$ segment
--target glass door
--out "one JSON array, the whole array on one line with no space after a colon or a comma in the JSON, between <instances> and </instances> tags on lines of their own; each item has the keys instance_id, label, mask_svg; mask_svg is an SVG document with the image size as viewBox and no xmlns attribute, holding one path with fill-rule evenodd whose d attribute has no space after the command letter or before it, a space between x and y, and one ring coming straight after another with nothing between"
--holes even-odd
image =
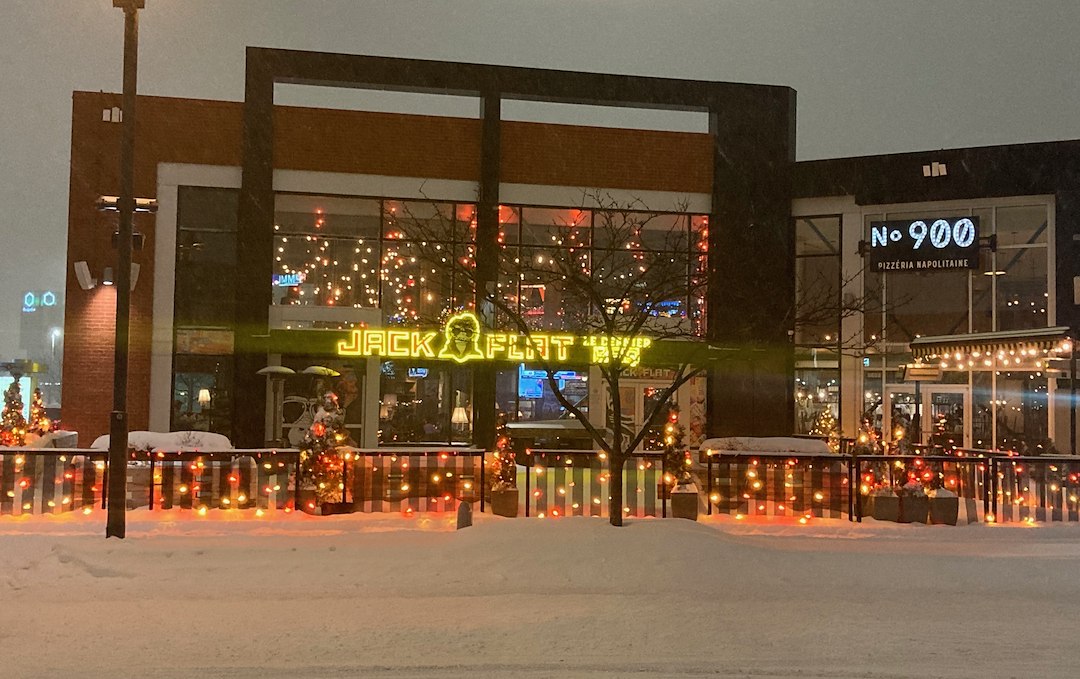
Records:
<instances>
[{"instance_id":1,"label":"glass door","mask_svg":"<svg viewBox=\"0 0 1080 679\"><path fill-rule=\"evenodd\" d=\"M946 447L971 447L972 416L970 388L966 385L950 385L928 384L923 386L922 393L923 408L922 419L922 442Z\"/></svg>"},{"instance_id":2,"label":"glass door","mask_svg":"<svg viewBox=\"0 0 1080 679\"><path fill-rule=\"evenodd\" d=\"M885 406L883 414L883 435L886 440L915 440L915 427L920 431L920 443L939 445L946 447L971 447L972 429L971 391L968 385L948 385L925 383L919 386L921 407L917 411L914 384L887 385L885 391Z\"/></svg>"}]
</instances>

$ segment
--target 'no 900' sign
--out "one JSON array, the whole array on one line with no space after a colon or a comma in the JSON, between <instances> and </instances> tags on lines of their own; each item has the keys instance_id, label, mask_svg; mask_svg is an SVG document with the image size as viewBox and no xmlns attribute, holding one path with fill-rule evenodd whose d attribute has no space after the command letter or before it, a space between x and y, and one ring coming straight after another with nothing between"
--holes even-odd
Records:
<instances>
[{"instance_id":1,"label":"'no 900' sign","mask_svg":"<svg viewBox=\"0 0 1080 679\"><path fill-rule=\"evenodd\" d=\"M912 220L872 222L870 226L870 248L871 268L876 271L979 268L978 241L979 217L961 217L957 218L928 218Z\"/></svg>"}]
</instances>

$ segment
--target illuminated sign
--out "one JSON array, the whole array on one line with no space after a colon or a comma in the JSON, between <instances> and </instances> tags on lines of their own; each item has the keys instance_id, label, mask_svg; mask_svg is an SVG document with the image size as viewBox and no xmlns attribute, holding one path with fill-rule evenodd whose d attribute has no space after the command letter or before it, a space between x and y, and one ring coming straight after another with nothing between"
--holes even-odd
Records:
<instances>
[{"instance_id":1,"label":"illuminated sign","mask_svg":"<svg viewBox=\"0 0 1080 679\"><path fill-rule=\"evenodd\" d=\"M869 247L870 269L875 272L890 271L920 271L954 269L977 269L979 265L979 217L935 218L895 221L871 222Z\"/></svg>"},{"instance_id":2,"label":"illuminated sign","mask_svg":"<svg viewBox=\"0 0 1080 679\"><path fill-rule=\"evenodd\" d=\"M38 308L45 307L54 307L57 303L57 297L55 293L51 291L45 291L40 293L29 291L24 294L22 309L23 313L34 313Z\"/></svg>"},{"instance_id":3,"label":"illuminated sign","mask_svg":"<svg viewBox=\"0 0 1080 679\"><path fill-rule=\"evenodd\" d=\"M503 332L482 332L479 321L473 312L461 312L449 318L442 330L370 329L354 329L349 339L338 342L338 354L344 356L372 356L451 360L460 364L473 360L495 360L519 363L540 360L556 363L565 363L571 360L570 351L573 346L581 346L589 349L592 363L607 363L619 355L623 364L629 367L638 366L643 351L652 344L652 339L641 337L628 338L622 337L587 336L580 339L570 334L548 333L534 333L527 335Z\"/></svg>"},{"instance_id":4,"label":"illuminated sign","mask_svg":"<svg viewBox=\"0 0 1080 679\"><path fill-rule=\"evenodd\" d=\"M272 283L274 287L296 287L302 284L304 280L304 274L301 272L291 272L293 273L277 274L272 274Z\"/></svg>"}]
</instances>

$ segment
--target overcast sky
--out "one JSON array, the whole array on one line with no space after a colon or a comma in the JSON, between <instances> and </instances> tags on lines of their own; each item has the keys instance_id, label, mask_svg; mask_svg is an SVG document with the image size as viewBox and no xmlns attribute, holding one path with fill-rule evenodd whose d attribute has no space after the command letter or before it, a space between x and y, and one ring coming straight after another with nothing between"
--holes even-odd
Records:
<instances>
[{"instance_id":1,"label":"overcast sky","mask_svg":"<svg viewBox=\"0 0 1080 679\"><path fill-rule=\"evenodd\" d=\"M139 93L242 101L245 47L249 45L660 76L789 85L798 91L798 159L807 159L968 146L1080 138L1080 0L456 0L452 2L337 0L148 0L140 18ZM0 0L0 326L0 359L15 353L20 303L24 290L64 288L71 97L72 90L121 90L123 16L108 0ZM696 129L696 119L615 118L628 124ZM305 101L291 89L280 101ZM381 108L385 100L361 100ZM413 106L394 99L392 107Z\"/></svg>"}]
</instances>

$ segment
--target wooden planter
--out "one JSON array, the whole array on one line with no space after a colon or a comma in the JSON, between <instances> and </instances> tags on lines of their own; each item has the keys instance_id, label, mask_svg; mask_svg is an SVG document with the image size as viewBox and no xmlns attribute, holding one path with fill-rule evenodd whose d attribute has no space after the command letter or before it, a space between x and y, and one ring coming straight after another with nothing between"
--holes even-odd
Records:
<instances>
[{"instance_id":1,"label":"wooden planter","mask_svg":"<svg viewBox=\"0 0 1080 679\"><path fill-rule=\"evenodd\" d=\"M671 505L671 514L673 518L681 518L696 521L698 516L698 501L699 493L696 491L687 491L675 490L670 493Z\"/></svg>"},{"instance_id":2,"label":"wooden planter","mask_svg":"<svg viewBox=\"0 0 1080 679\"><path fill-rule=\"evenodd\" d=\"M519 496L517 488L511 488L511 489L491 490L491 510L493 514L500 516L511 518L516 518L519 510Z\"/></svg>"},{"instance_id":3,"label":"wooden planter","mask_svg":"<svg viewBox=\"0 0 1080 679\"><path fill-rule=\"evenodd\" d=\"M904 523L927 523L929 511L929 498L923 495L918 496L910 495L905 495L900 497L899 517L897 522Z\"/></svg>"},{"instance_id":4,"label":"wooden planter","mask_svg":"<svg viewBox=\"0 0 1080 679\"><path fill-rule=\"evenodd\" d=\"M931 524L956 525L958 518L959 497L937 497L935 498L929 498L929 518Z\"/></svg>"},{"instance_id":5,"label":"wooden planter","mask_svg":"<svg viewBox=\"0 0 1080 679\"><path fill-rule=\"evenodd\" d=\"M894 522L898 521L900 509L900 501L899 497L891 495L878 495L872 497L872 516L875 520L882 521L889 521Z\"/></svg>"}]
</instances>

